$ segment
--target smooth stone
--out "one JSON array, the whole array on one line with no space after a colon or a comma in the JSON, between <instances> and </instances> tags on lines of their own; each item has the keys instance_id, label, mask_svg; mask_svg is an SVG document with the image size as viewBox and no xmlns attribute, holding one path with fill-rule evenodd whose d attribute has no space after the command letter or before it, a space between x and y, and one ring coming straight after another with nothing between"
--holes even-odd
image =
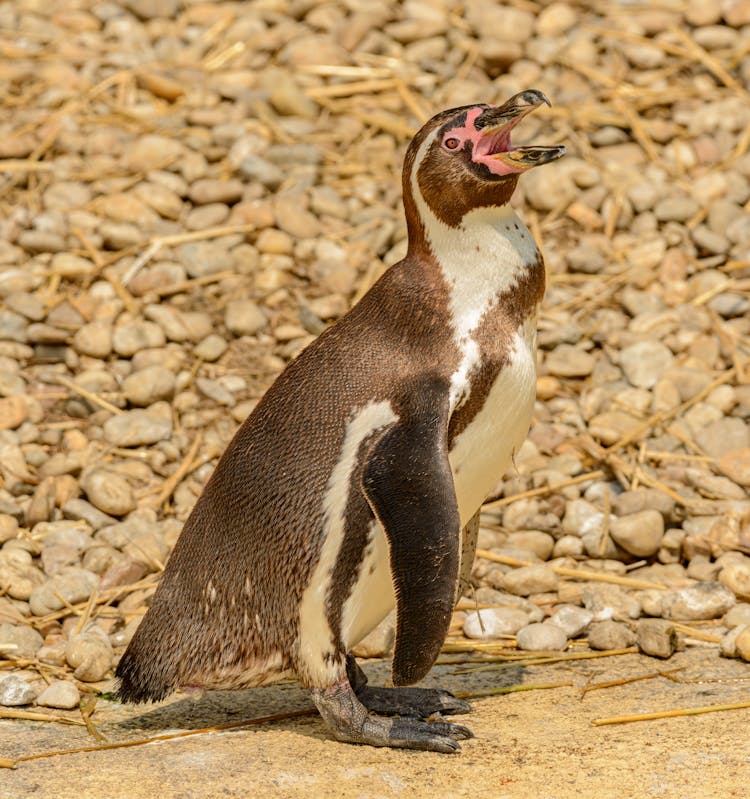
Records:
<instances>
[{"instance_id":1,"label":"smooth stone","mask_svg":"<svg viewBox=\"0 0 750 799\"><path fill-rule=\"evenodd\" d=\"M49 684L36 699L36 705L61 709L73 709L79 706L80 702L80 693L78 689L72 682L65 680L56 680Z\"/></svg>"},{"instance_id":2,"label":"smooth stone","mask_svg":"<svg viewBox=\"0 0 750 799\"><path fill-rule=\"evenodd\" d=\"M81 634L71 638L65 646L65 657L67 662L74 670L74 677L84 682L96 682L104 678L112 664L112 646L105 632L93 624Z\"/></svg>"},{"instance_id":3,"label":"smooth stone","mask_svg":"<svg viewBox=\"0 0 750 799\"><path fill-rule=\"evenodd\" d=\"M545 357L545 368L550 375L561 377L586 377L592 373L595 363L594 356L579 347L567 344L560 344Z\"/></svg>"},{"instance_id":4,"label":"smooth stone","mask_svg":"<svg viewBox=\"0 0 750 799\"><path fill-rule=\"evenodd\" d=\"M734 594L730 589L718 582L704 582L688 587L665 593L662 602L662 613L665 618L680 620L708 620L721 617L731 608L735 605L736 601Z\"/></svg>"},{"instance_id":5,"label":"smooth stone","mask_svg":"<svg viewBox=\"0 0 750 799\"><path fill-rule=\"evenodd\" d=\"M228 347L226 340L218 334L210 334L194 347L193 353L196 357L206 362L214 362L224 354Z\"/></svg>"},{"instance_id":6,"label":"smooth stone","mask_svg":"<svg viewBox=\"0 0 750 799\"><path fill-rule=\"evenodd\" d=\"M14 517L8 514L0 513L0 544L16 538L19 529L18 520Z\"/></svg>"},{"instance_id":7,"label":"smooth stone","mask_svg":"<svg viewBox=\"0 0 750 799\"><path fill-rule=\"evenodd\" d=\"M514 635L523 627L527 626L530 621L528 614L518 608L488 608L467 613L463 628L464 635L468 638L481 640L497 638L504 635Z\"/></svg>"},{"instance_id":8,"label":"smooth stone","mask_svg":"<svg viewBox=\"0 0 750 799\"><path fill-rule=\"evenodd\" d=\"M659 551L664 533L664 520L662 514L655 510L650 509L641 511L613 520L610 525L610 534L615 543L631 554L640 557L648 557Z\"/></svg>"},{"instance_id":9,"label":"smooth stone","mask_svg":"<svg viewBox=\"0 0 750 799\"><path fill-rule=\"evenodd\" d=\"M638 619L641 614L641 606L637 599L627 593L619 586L602 584L591 584L583 588L582 595L583 606L592 613L594 621Z\"/></svg>"},{"instance_id":10,"label":"smooth stone","mask_svg":"<svg viewBox=\"0 0 750 799\"><path fill-rule=\"evenodd\" d=\"M104 425L104 437L111 444L121 447L134 447L152 444L171 438L172 432L172 419L170 407L165 402L152 405L148 410L134 410L111 417ZM107 512L106 508L99 508Z\"/></svg>"},{"instance_id":11,"label":"smooth stone","mask_svg":"<svg viewBox=\"0 0 750 799\"><path fill-rule=\"evenodd\" d=\"M81 480L81 486L92 505L107 515L120 516L130 512L136 508L136 499L130 483L120 474L104 467L98 467L85 473Z\"/></svg>"},{"instance_id":12,"label":"smooth stone","mask_svg":"<svg viewBox=\"0 0 750 799\"><path fill-rule=\"evenodd\" d=\"M750 627L746 627L740 630L735 639L735 646L736 654L743 660L747 662L750 661Z\"/></svg>"},{"instance_id":13,"label":"smooth stone","mask_svg":"<svg viewBox=\"0 0 750 799\"><path fill-rule=\"evenodd\" d=\"M26 400L23 396L9 396L0 398L0 430L14 430L21 426L28 418L29 414L29 406Z\"/></svg>"},{"instance_id":14,"label":"smooth stone","mask_svg":"<svg viewBox=\"0 0 750 799\"><path fill-rule=\"evenodd\" d=\"M508 535L507 542L510 546L532 551L539 558L543 561L548 560L552 553L555 542L553 537L545 532L530 530L513 532Z\"/></svg>"},{"instance_id":15,"label":"smooth stone","mask_svg":"<svg viewBox=\"0 0 750 799\"><path fill-rule=\"evenodd\" d=\"M233 204L242 198L244 187L243 183L236 179L224 180L204 178L194 182L189 191L189 198L197 205L204 205L218 203Z\"/></svg>"},{"instance_id":16,"label":"smooth stone","mask_svg":"<svg viewBox=\"0 0 750 799\"><path fill-rule=\"evenodd\" d=\"M638 488L634 490L625 491L612 498L612 508L615 514L620 517L631 515L649 509L658 510L666 520L672 517L675 506L675 501L663 492L657 489L649 488Z\"/></svg>"},{"instance_id":17,"label":"smooth stone","mask_svg":"<svg viewBox=\"0 0 750 799\"><path fill-rule=\"evenodd\" d=\"M22 658L33 658L43 643L43 638L36 630L28 625L0 624L0 656L7 655Z\"/></svg>"},{"instance_id":18,"label":"smooth stone","mask_svg":"<svg viewBox=\"0 0 750 799\"><path fill-rule=\"evenodd\" d=\"M728 588L735 594L747 597L750 596L750 558L743 558L743 560L728 563L721 571L718 578L719 582Z\"/></svg>"},{"instance_id":19,"label":"smooth stone","mask_svg":"<svg viewBox=\"0 0 750 799\"><path fill-rule=\"evenodd\" d=\"M722 638L719 645L721 655L725 657L733 658L738 656L736 645L737 638L747 630L750 626L747 622L732 627Z\"/></svg>"},{"instance_id":20,"label":"smooth stone","mask_svg":"<svg viewBox=\"0 0 750 799\"><path fill-rule=\"evenodd\" d=\"M743 487L750 487L750 447L735 449L725 452L720 458L717 465L720 470L734 482Z\"/></svg>"},{"instance_id":21,"label":"smooth stone","mask_svg":"<svg viewBox=\"0 0 750 799\"><path fill-rule=\"evenodd\" d=\"M674 356L667 346L658 341L642 341L624 348L620 354L620 365L631 385L642 388L652 388L663 374L674 363Z\"/></svg>"},{"instance_id":22,"label":"smooth stone","mask_svg":"<svg viewBox=\"0 0 750 799\"><path fill-rule=\"evenodd\" d=\"M10 674L0 678L0 705L8 707L14 707L28 705L34 701L37 695L35 690L28 682L17 675Z\"/></svg>"},{"instance_id":23,"label":"smooth stone","mask_svg":"<svg viewBox=\"0 0 750 799\"><path fill-rule=\"evenodd\" d=\"M164 367L155 365L133 372L124 379L122 386L122 390L129 403L140 407L145 407L157 401L170 399L174 395L175 385L175 377L173 373Z\"/></svg>"},{"instance_id":24,"label":"smooth stone","mask_svg":"<svg viewBox=\"0 0 750 799\"><path fill-rule=\"evenodd\" d=\"M41 585L45 579L43 574L32 562L32 557L30 553L23 549L18 548L8 549L7 546L0 552L0 584L10 598L25 601L29 599L35 589Z\"/></svg>"},{"instance_id":25,"label":"smooth stone","mask_svg":"<svg viewBox=\"0 0 750 799\"><path fill-rule=\"evenodd\" d=\"M61 508L63 514L65 518L73 520L84 520L93 530L97 530L107 525L114 524L117 520L113 517L103 512L85 500L80 498L75 498L64 503Z\"/></svg>"},{"instance_id":26,"label":"smooth stone","mask_svg":"<svg viewBox=\"0 0 750 799\"><path fill-rule=\"evenodd\" d=\"M737 417L725 417L712 423L695 433L695 440L708 455L720 459L732 451L739 449L750 449L750 430L747 423Z\"/></svg>"},{"instance_id":27,"label":"smooth stone","mask_svg":"<svg viewBox=\"0 0 750 799\"><path fill-rule=\"evenodd\" d=\"M593 614L589 611L572 604L564 604L556 607L553 613L550 617L547 623L559 626L565 633L568 638L575 638L581 635L593 620Z\"/></svg>"},{"instance_id":28,"label":"smooth stone","mask_svg":"<svg viewBox=\"0 0 750 799\"><path fill-rule=\"evenodd\" d=\"M636 635L626 624L609 619L604 621L595 622L590 625L587 638L590 648L597 650L608 650L628 648L636 642Z\"/></svg>"},{"instance_id":29,"label":"smooth stone","mask_svg":"<svg viewBox=\"0 0 750 799\"><path fill-rule=\"evenodd\" d=\"M44 616L49 613L61 609L67 603L74 604L87 600L99 582L99 576L85 569L73 567L47 580L41 585L33 590L29 598L29 602L32 613L38 616Z\"/></svg>"},{"instance_id":30,"label":"smooth stone","mask_svg":"<svg viewBox=\"0 0 750 799\"><path fill-rule=\"evenodd\" d=\"M746 603L738 603L725 614L723 621L724 626L728 628L733 628L742 624L750 624L750 604Z\"/></svg>"},{"instance_id":31,"label":"smooth stone","mask_svg":"<svg viewBox=\"0 0 750 799\"><path fill-rule=\"evenodd\" d=\"M78 353L95 358L104 359L111 353L113 344L112 328L109 323L101 321L95 321L80 327L73 337L73 347Z\"/></svg>"},{"instance_id":32,"label":"smooth stone","mask_svg":"<svg viewBox=\"0 0 750 799\"><path fill-rule=\"evenodd\" d=\"M636 631L638 648L645 654L665 659L671 657L678 645L678 637L674 626L667 621L659 619L644 619L638 620Z\"/></svg>"},{"instance_id":33,"label":"smooth stone","mask_svg":"<svg viewBox=\"0 0 750 799\"><path fill-rule=\"evenodd\" d=\"M225 313L225 323L228 330L236 336L253 335L266 326L267 322L266 316L257 304L251 300L235 300L228 302Z\"/></svg>"},{"instance_id":34,"label":"smooth stone","mask_svg":"<svg viewBox=\"0 0 750 799\"><path fill-rule=\"evenodd\" d=\"M112 342L114 350L117 354L126 357L131 357L137 352L144 349L162 347L166 342L165 334L159 325L149 321L140 320L120 325L114 328Z\"/></svg>"},{"instance_id":35,"label":"smooth stone","mask_svg":"<svg viewBox=\"0 0 750 799\"><path fill-rule=\"evenodd\" d=\"M559 580L552 568L545 564L534 564L534 565L517 568L505 574L503 581L503 588L510 593L521 596L526 596L536 593L543 593L557 590Z\"/></svg>"},{"instance_id":36,"label":"smooth stone","mask_svg":"<svg viewBox=\"0 0 750 799\"><path fill-rule=\"evenodd\" d=\"M519 648L526 651L561 651L567 646L568 638L560 626L544 622L546 623L533 623L523 628L516 633L516 640Z\"/></svg>"}]
</instances>

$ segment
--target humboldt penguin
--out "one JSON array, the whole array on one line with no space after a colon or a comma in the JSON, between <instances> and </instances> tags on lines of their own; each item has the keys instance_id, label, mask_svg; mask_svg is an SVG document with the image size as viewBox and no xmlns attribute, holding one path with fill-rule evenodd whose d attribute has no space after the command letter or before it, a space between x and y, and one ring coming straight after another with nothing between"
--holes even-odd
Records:
<instances>
[{"instance_id":1,"label":"humboldt penguin","mask_svg":"<svg viewBox=\"0 0 750 799\"><path fill-rule=\"evenodd\" d=\"M307 688L334 737L352 743L454 752L471 731L442 719L443 714L468 712L470 705L445 691L406 687L424 678L444 643L459 590L472 565L478 509L499 480L528 432L535 395L535 316L545 288L544 265L534 239L509 204L520 173L563 156L563 146L512 146L513 126L547 100L542 91L525 90L501 105L478 104L442 111L421 127L408 148L403 171L403 195L408 231L406 258L388 269L359 302L286 367L232 439L185 524L147 612L117 668L120 698L132 702L160 700L178 688L233 689L260 686L292 674ZM391 688L369 687L350 650L396 607L396 629Z\"/></svg>"}]
</instances>

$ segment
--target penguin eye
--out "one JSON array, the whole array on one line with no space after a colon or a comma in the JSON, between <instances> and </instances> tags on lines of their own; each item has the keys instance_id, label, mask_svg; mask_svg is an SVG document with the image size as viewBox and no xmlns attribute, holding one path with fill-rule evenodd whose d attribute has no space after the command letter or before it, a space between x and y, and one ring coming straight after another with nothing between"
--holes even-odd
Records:
<instances>
[{"instance_id":1,"label":"penguin eye","mask_svg":"<svg viewBox=\"0 0 750 799\"><path fill-rule=\"evenodd\" d=\"M444 146L450 150L454 150L458 148L460 144L460 140L451 136L444 141Z\"/></svg>"}]
</instances>

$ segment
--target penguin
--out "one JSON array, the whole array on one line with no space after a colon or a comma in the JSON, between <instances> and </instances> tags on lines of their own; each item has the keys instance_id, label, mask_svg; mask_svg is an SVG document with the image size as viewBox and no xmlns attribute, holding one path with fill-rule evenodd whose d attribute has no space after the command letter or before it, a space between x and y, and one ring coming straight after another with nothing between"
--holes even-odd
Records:
<instances>
[{"instance_id":1,"label":"penguin","mask_svg":"<svg viewBox=\"0 0 750 799\"><path fill-rule=\"evenodd\" d=\"M293 674L308 690L330 732L338 741L451 753L473 734L467 727L443 720L443 715L469 712L469 704L445 691L410 687L426 675L442 647L461 586L466 584L473 561L479 510L528 432L536 392L536 312L545 288L544 263L534 239L509 204L520 174L564 155L564 146L512 146L510 136L515 124L548 100L539 90L525 90L501 105L474 104L439 112L420 129L408 147L403 168L403 198L409 235L406 258L388 269L352 309L311 343L278 377L229 444L185 524L149 608L118 665L119 697L126 702L158 701L177 689L237 689L264 685ZM396 607L396 625L391 688L370 687L350 650Z\"/></svg>"}]
</instances>

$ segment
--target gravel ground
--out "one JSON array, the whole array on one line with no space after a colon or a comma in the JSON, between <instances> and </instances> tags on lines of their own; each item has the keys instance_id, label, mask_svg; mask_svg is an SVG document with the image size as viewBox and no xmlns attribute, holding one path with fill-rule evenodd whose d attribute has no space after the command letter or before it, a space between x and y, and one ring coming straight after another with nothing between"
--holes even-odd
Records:
<instances>
[{"instance_id":1,"label":"gravel ground","mask_svg":"<svg viewBox=\"0 0 750 799\"><path fill-rule=\"evenodd\" d=\"M654 8L623 3L375 1L202 3L189 0L71 1L55 4L18 0L0 4L0 541L0 709L57 708L80 720L79 702L111 687L112 669L141 618L181 526L233 432L285 364L346 309L406 249L399 176L405 144L422 121L441 108L478 101L499 102L525 87L542 89L554 104L522 124L515 139L567 144L568 157L524 176L513 200L543 247L550 283L539 324L538 400L529 438L484 510L473 590L457 611L445 657L630 649L667 659L678 649L699 647L708 665L721 654L750 661L750 102L750 3L669 0ZM382 656L393 638L387 624L361 651ZM31 721L0 721L8 733ZM683 692L680 702L703 704Z\"/></svg>"}]
</instances>

